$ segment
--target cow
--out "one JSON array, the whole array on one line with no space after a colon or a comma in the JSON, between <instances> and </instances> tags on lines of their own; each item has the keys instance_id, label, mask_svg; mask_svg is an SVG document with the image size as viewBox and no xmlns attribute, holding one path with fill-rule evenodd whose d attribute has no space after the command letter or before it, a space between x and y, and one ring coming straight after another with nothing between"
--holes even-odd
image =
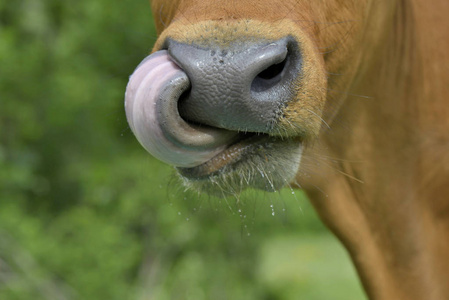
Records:
<instances>
[{"instance_id":1,"label":"cow","mask_svg":"<svg viewBox=\"0 0 449 300\"><path fill-rule=\"evenodd\" d=\"M143 60L130 78L125 97L127 119L139 142L156 157L174 166L186 187L222 197L236 194L248 187L275 192L284 186L304 189L322 220L342 242L350 254L369 299L423 299L432 300L449 299L449 81L449 0L214 0L152 0L151 5L158 34L153 53Z\"/></svg>"}]
</instances>

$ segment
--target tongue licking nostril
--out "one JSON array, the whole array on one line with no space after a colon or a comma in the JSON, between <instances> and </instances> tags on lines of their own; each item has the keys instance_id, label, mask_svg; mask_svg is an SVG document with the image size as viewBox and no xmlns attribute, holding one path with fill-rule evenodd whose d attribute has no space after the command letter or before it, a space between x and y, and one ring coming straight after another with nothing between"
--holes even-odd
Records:
<instances>
[{"instance_id":1,"label":"tongue licking nostril","mask_svg":"<svg viewBox=\"0 0 449 300\"><path fill-rule=\"evenodd\" d=\"M237 137L237 133L220 129L190 124L180 117L177 104L180 97L190 86L190 82L187 76L170 58L166 50L161 50L150 55L142 61L131 76L126 89L125 98L125 109L128 122L134 134L145 149L157 158L169 164L180 167L192 167L197 166L209 160L222 151Z\"/></svg>"}]
</instances>

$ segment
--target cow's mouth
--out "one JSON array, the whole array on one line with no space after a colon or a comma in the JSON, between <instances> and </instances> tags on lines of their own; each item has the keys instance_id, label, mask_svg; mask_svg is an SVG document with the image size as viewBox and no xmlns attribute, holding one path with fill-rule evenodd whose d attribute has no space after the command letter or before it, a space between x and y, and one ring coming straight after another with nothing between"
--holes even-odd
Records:
<instances>
[{"instance_id":1,"label":"cow's mouth","mask_svg":"<svg viewBox=\"0 0 449 300\"><path fill-rule=\"evenodd\" d=\"M303 146L300 138L281 138L263 134L250 133L245 135L208 161L198 166L187 168L177 168L178 172L186 187L216 195L221 197L231 194L238 194L247 187L251 187L271 192L276 191L292 182L299 168Z\"/></svg>"},{"instance_id":2,"label":"cow's mouth","mask_svg":"<svg viewBox=\"0 0 449 300\"><path fill-rule=\"evenodd\" d=\"M237 141L209 160L201 165L189 168L177 168L181 175L192 180L206 180L222 171L225 167L229 170L234 165L245 159L245 156L250 155L258 149L262 149L267 142L275 142L276 139L266 134L260 133L241 133Z\"/></svg>"}]
</instances>

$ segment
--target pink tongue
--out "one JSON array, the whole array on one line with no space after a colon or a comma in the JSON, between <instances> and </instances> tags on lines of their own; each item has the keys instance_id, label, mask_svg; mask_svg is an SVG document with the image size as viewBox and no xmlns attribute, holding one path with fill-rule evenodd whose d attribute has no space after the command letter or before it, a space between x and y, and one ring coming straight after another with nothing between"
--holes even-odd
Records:
<instances>
[{"instance_id":1,"label":"pink tongue","mask_svg":"<svg viewBox=\"0 0 449 300\"><path fill-rule=\"evenodd\" d=\"M225 149L236 137L236 133L214 128L195 126L184 121L179 115L177 108L177 102L179 98L190 86L188 77L170 58L166 50L161 50L150 55L143 60L131 76L126 89L125 98L125 109L128 122L133 132L143 147L155 157L169 164L180 167L192 167L197 166L209 160Z\"/></svg>"}]
</instances>

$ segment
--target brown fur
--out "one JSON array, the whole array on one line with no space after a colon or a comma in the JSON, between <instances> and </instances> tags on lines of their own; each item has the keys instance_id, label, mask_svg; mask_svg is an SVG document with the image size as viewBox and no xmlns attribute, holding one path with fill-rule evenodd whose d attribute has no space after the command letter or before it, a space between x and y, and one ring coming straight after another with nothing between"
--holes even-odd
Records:
<instances>
[{"instance_id":1,"label":"brown fur","mask_svg":"<svg viewBox=\"0 0 449 300\"><path fill-rule=\"evenodd\" d=\"M427 299L432 300L447 299L449 294L449 107L448 99L449 45L449 2L444 0L386 0L382 1L366 0L214 0L152 0L152 7L160 37L154 49L158 49L166 35L185 42L206 43L213 36L222 44L244 37L274 39L290 34L297 38L305 52L305 86L298 87L298 99L287 106L280 128L285 136L293 136L296 129L295 124L299 124L314 137L313 142L306 148L296 180L298 185L306 190L323 220L345 244L357 268L370 299Z\"/></svg>"}]
</instances>

